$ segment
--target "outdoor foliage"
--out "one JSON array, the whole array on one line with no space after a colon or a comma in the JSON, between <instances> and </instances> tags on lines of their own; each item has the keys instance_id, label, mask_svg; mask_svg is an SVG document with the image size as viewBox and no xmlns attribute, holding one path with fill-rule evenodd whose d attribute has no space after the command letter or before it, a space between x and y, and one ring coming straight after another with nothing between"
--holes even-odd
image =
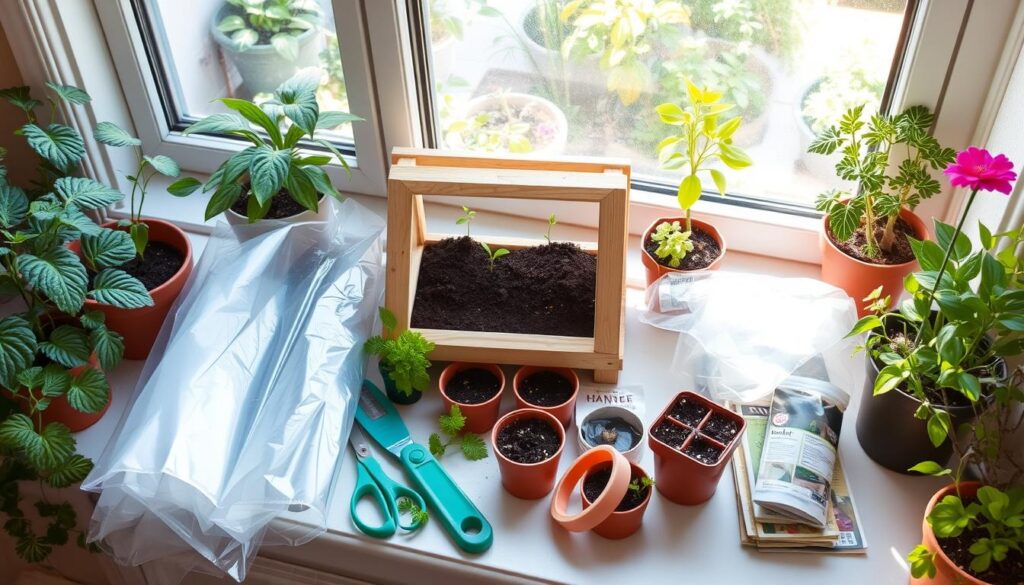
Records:
<instances>
[{"instance_id":1,"label":"outdoor foliage","mask_svg":"<svg viewBox=\"0 0 1024 585\"><path fill-rule=\"evenodd\" d=\"M388 375L395 383L397 389L408 396L415 390L424 391L429 387L430 381L428 369L432 363L426 358L435 346L421 334L407 329L395 337L394 333L397 323L395 316L385 308L379 308L379 315L387 335L376 336L367 340L364 349L369 355L377 355L385 366Z\"/></svg>"},{"instance_id":2,"label":"outdoor foliage","mask_svg":"<svg viewBox=\"0 0 1024 585\"><path fill-rule=\"evenodd\" d=\"M318 28L321 18L319 3L315 0L225 0L230 9L217 25L218 30L229 37L238 51L245 51L257 45L272 45L279 55L289 61L295 61L299 54L298 36L308 31Z\"/></svg>"},{"instance_id":3,"label":"outdoor foliage","mask_svg":"<svg viewBox=\"0 0 1024 585\"><path fill-rule=\"evenodd\" d=\"M488 453L484 440L478 435L471 433L462 433L466 420L458 405L453 404L448 414L442 414L439 418L439 428L444 437L438 433L432 433L429 438L429 447L432 454L436 457L443 457L448 447L457 444L465 457L470 461L474 461L486 458Z\"/></svg>"}]
</instances>

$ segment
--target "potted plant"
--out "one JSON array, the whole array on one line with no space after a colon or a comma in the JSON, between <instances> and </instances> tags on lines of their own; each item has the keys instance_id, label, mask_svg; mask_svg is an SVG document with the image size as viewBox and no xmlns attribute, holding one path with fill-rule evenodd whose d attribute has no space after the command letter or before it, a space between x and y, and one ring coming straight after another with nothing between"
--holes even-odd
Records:
<instances>
[{"instance_id":1,"label":"potted plant","mask_svg":"<svg viewBox=\"0 0 1024 585\"><path fill-rule=\"evenodd\" d=\"M492 441L498 462L503 486L511 495L524 499L539 499L551 492L555 482L559 461L565 442L565 433L561 423L550 413L534 409L520 409L507 414L496 423L492 431Z\"/></svg>"},{"instance_id":2,"label":"potted plant","mask_svg":"<svg viewBox=\"0 0 1024 585\"><path fill-rule=\"evenodd\" d=\"M796 54L802 42L802 25L798 10L802 7L799 0L746 0L742 1L704 0L691 0L690 4L692 12L691 18L694 28L714 37L746 46L761 46L772 55L788 61Z\"/></svg>"},{"instance_id":3,"label":"potted plant","mask_svg":"<svg viewBox=\"0 0 1024 585\"><path fill-rule=\"evenodd\" d=\"M398 404L408 405L417 402L422 396L422 392L428 388L430 381L428 369L431 365L427 355L434 349L434 344L423 337L421 333L407 329L395 337L394 333L397 323L395 316L388 309L380 308L379 315L386 335L372 337L363 346L367 354L379 356L378 367L389 399Z\"/></svg>"},{"instance_id":4,"label":"potted plant","mask_svg":"<svg viewBox=\"0 0 1024 585\"><path fill-rule=\"evenodd\" d=\"M305 67L317 67L319 54L321 11L317 0L225 0L224 4L211 21L211 34L220 47L225 57L238 71L249 94L269 93Z\"/></svg>"},{"instance_id":5,"label":"potted plant","mask_svg":"<svg viewBox=\"0 0 1024 585\"><path fill-rule=\"evenodd\" d=\"M327 195L341 199L323 167L332 161L331 155L302 155L299 142L307 140L327 150L349 171L348 163L330 141L314 136L317 130L329 130L362 118L344 112L320 111L315 99L320 77L300 75L289 80L276 89L273 98L259 105L237 98L223 98L218 100L236 113L213 114L192 124L185 130L185 134L207 133L234 136L248 140L253 145L232 155L211 175L204 185L190 179L171 192L180 196L189 195L201 186L204 192L214 191L204 213L206 221L223 212L230 223L254 222L264 218L306 221L320 217L320 200ZM265 134L257 134L253 127L262 130Z\"/></svg>"},{"instance_id":6,"label":"potted plant","mask_svg":"<svg viewBox=\"0 0 1024 585\"><path fill-rule=\"evenodd\" d=\"M571 425L575 411L576 400L579 390L579 379L575 371L569 368L560 368L529 366L522 366L516 373L513 380L513 390L517 408L528 408L541 410L550 413L566 428Z\"/></svg>"},{"instance_id":7,"label":"potted plant","mask_svg":"<svg viewBox=\"0 0 1024 585\"><path fill-rule=\"evenodd\" d=\"M741 118L737 116L719 124L718 117L734 106L721 102L721 93L699 88L688 80L687 89L689 104L685 109L674 103L662 103L656 109L663 123L676 127L678 131L662 140L657 147L658 158L663 168L670 170L684 169L685 175L680 184L677 197L680 208L685 212L685 217L658 218L645 232L641 242L641 256L646 272L648 286L664 274L673 271L716 269L725 252L725 242L716 229L708 223L692 219L691 210L702 194L703 188L699 173L708 173L719 192L724 196L726 192L725 174L713 165L718 161L732 169L741 169L750 166L752 162L745 152L731 143L731 138L741 124Z\"/></svg>"},{"instance_id":8,"label":"potted plant","mask_svg":"<svg viewBox=\"0 0 1024 585\"><path fill-rule=\"evenodd\" d=\"M555 156L562 154L566 145L568 133L568 123L562 111L554 104L546 99L528 94L504 92L496 92L471 99L466 105L462 117L453 121L446 127L445 142L450 148L489 152L503 152L519 154L531 153L536 155Z\"/></svg>"},{"instance_id":9,"label":"potted plant","mask_svg":"<svg viewBox=\"0 0 1024 585\"><path fill-rule=\"evenodd\" d=\"M473 433L481 433L489 431L498 419L501 400L505 385L505 377L503 372L496 364L479 364L463 362L453 362L442 371L438 383L440 394L446 411L457 407L464 418L466 430Z\"/></svg>"},{"instance_id":10,"label":"potted plant","mask_svg":"<svg viewBox=\"0 0 1024 585\"><path fill-rule=\"evenodd\" d=\"M985 248L975 252L961 228L979 190L1010 192L1010 181L1015 179L1011 164L1004 156L993 157L987 152L973 147L957 155L957 162L945 169L954 184L972 186L972 193L956 227L935 221L937 242L912 240L914 255L923 270L908 276L904 286L910 297L889 313L889 301L878 288L872 294L871 313L858 321L850 335L868 333L862 348L867 352L868 375L857 421L857 436L866 453L879 464L902 473L918 462L928 460L946 464L954 446L945 440L948 431L969 422L987 406L1007 375L1004 357L1021 354L1024 326L1020 316L1024 308L1020 278L1021 262L1014 254L1021 241L1019 231L994 235L981 224L979 236ZM1004 252L995 252L1002 236L1012 240Z\"/></svg>"},{"instance_id":11,"label":"potted plant","mask_svg":"<svg viewBox=\"0 0 1024 585\"><path fill-rule=\"evenodd\" d=\"M518 20L519 28L515 31L533 67L539 75L552 74L563 79L570 76L574 79L586 79L596 77L588 70L581 72L579 67L587 68L582 64L576 64L570 72L566 67L566 63L562 56L561 47L572 31L572 27L561 19L560 14L566 4L566 0L535 0L529 8L522 13L522 17Z\"/></svg>"},{"instance_id":12,"label":"potted plant","mask_svg":"<svg viewBox=\"0 0 1024 585\"><path fill-rule=\"evenodd\" d=\"M655 481L636 463L631 462L631 478L627 491L612 514L592 529L596 534L609 539L621 539L630 536L639 530L642 524L644 514L650 501ZM588 509L604 490L609 481L611 473L611 463L592 467L587 473L581 483L580 491L583 509Z\"/></svg>"},{"instance_id":13,"label":"potted plant","mask_svg":"<svg viewBox=\"0 0 1024 585\"><path fill-rule=\"evenodd\" d=\"M668 499L679 504L692 505L703 503L714 495L721 475L731 456L745 427L744 418L693 392L685 391L677 395L656 419L649 434L649 445L655 456L655 475L658 491Z\"/></svg>"},{"instance_id":14,"label":"potted plant","mask_svg":"<svg viewBox=\"0 0 1024 585\"><path fill-rule=\"evenodd\" d=\"M862 104L846 112L840 122L822 132L810 146L810 152L827 155L843 152L835 171L840 179L857 182L859 187L856 193L835 189L822 193L816 201L816 208L825 213L821 238L822 280L843 289L856 301L866 297L881 284L884 298L899 290L904 278L916 267L910 239L923 240L929 236L925 225L912 211L919 203L940 191L940 183L929 173L951 163L956 151L943 147L928 133L934 117L925 106L912 106L897 116L873 115L870 122L864 122ZM899 161L897 172L889 173L891 154L901 155L906 152L910 153Z\"/></svg>"}]
</instances>

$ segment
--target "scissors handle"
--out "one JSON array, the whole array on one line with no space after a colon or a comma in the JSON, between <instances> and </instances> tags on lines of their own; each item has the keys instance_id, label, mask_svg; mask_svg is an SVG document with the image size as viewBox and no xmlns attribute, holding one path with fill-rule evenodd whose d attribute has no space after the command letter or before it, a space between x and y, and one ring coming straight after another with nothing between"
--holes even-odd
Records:
<instances>
[{"instance_id":1,"label":"scissors handle","mask_svg":"<svg viewBox=\"0 0 1024 585\"><path fill-rule=\"evenodd\" d=\"M354 524L363 533L376 538L388 538L396 532L396 519L398 515L396 504L392 498L387 497L375 476L383 476L383 471L375 460L371 458L364 460L357 460L357 476L356 485L350 501L350 514ZM374 499L383 519L381 525L370 525L362 520L357 511L358 502L366 496L370 496Z\"/></svg>"}]
</instances>

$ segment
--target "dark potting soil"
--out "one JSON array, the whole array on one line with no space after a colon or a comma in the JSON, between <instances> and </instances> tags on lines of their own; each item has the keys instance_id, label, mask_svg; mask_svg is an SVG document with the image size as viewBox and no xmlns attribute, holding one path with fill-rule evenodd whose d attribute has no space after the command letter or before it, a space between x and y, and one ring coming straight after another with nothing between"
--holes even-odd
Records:
<instances>
[{"instance_id":1,"label":"dark potting soil","mask_svg":"<svg viewBox=\"0 0 1024 585\"><path fill-rule=\"evenodd\" d=\"M709 408L697 402L682 398L672 409L667 415L691 427L697 427L708 412Z\"/></svg>"},{"instance_id":2,"label":"dark potting soil","mask_svg":"<svg viewBox=\"0 0 1024 585\"><path fill-rule=\"evenodd\" d=\"M702 437L698 437L689 443L683 453L703 463L711 465L717 462L721 456L722 450L718 447Z\"/></svg>"},{"instance_id":3,"label":"dark potting soil","mask_svg":"<svg viewBox=\"0 0 1024 585\"><path fill-rule=\"evenodd\" d=\"M970 566L973 556L969 551L969 547L980 538L988 538L988 534L983 528L963 532L959 537L936 539L940 546L949 559L969 574L983 582L993 585L1019 585L1024 582L1024 552L1011 549L1004 560L1000 562L993 562L987 572L977 573L971 570Z\"/></svg>"},{"instance_id":4,"label":"dark potting soil","mask_svg":"<svg viewBox=\"0 0 1024 585\"><path fill-rule=\"evenodd\" d=\"M460 371L453 375L446 385L444 392L450 399L463 404L479 404L487 401L495 396L500 389L500 380L490 371L480 368L469 368Z\"/></svg>"},{"instance_id":5,"label":"dark potting soil","mask_svg":"<svg viewBox=\"0 0 1024 585\"><path fill-rule=\"evenodd\" d=\"M675 269L681 270L699 270L707 267L721 255L721 248L712 236L695 226L690 236L695 248L681 260L680 266ZM669 258L661 259L655 253L659 245L648 238L644 244L646 251L661 265L669 267Z\"/></svg>"},{"instance_id":6,"label":"dark potting soil","mask_svg":"<svg viewBox=\"0 0 1024 585\"><path fill-rule=\"evenodd\" d=\"M185 260L184 255L177 249L169 245L159 242L149 242L144 253L144 260L137 257L118 268L126 272L141 281L148 290L152 290L166 282L180 270Z\"/></svg>"},{"instance_id":7,"label":"dark potting soil","mask_svg":"<svg viewBox=\"0 0 1024 585\"><path fill-rule=\"evenodd\" d=\"M709 418L707 422L701 429L702 433L718 441L723 444L728 445L736 435L739 429L739 424L734 420L720 413L715 413Z\"/></svg>"},{"instance_id":8,"label":"dark potting soil","mask_svg":"<svg viewBox=\"0 0 1024 585\"><path fill-rule=\"evenodd\" d=\"M859 227L849 239L843 242L838 242L829 230L828 236L835 245L848 256L867 263L882 265L891 265L904 263L914 259L913 251L907 237L917 237L916 233L907 222L900 218L896 223L894 230L895 236L892 247L889 251L879 250L879 254L875 257L869 257L863 252L867 241L865 226ZM875 233L876 242L880 242L884 232L886 218L878 218L875 223Z\"/></svg>"},{"instance_id":9,"label":"dark potting soil","mask_svg":"<svg viewBox=\"0 0 1024 585\"><path fill-rule=\"evenodd\" d=\"M667 445L675 449L680 449L692 432L689 428L682 427L668 421L664 421L652 429L651 434L656 438Z\"/></svg>"},{"instance_id":10,"label":"dark potting soil","mask_svg":"<svg viewBox=\"0 0 1024 585\"><path fill-rule=\"evenodd\" d=\"M411 323L416 328L592 337L594 333L596 258L572 244L559 242L515 251L497 260L492 272L487 254L478 242L465 236L457 238L448 238L426 247L423 252Z\"/></svg>"},{"instance_id":11,"label":"dark potting soil","mask_svg":"<svg viewBox=\"0 0 1024 585\"><path fill-rule=\"evenodd\" d=\"M271 199L270 207L265 217L267 219L282 219L294 216L309 210L294 200L287 189L283 188ZM247 216L247 207L250 190L248 183L242 187L244 195L237 200L231 207L231 210L243 216Z\"/></svg>"},{"instance_id":12,"label":"dark potting soil","mask_svg":"<svg viewBox=\"0 0 1024 585\"><path fill-rule=\"evenodd\" d=\"M584 482L583 490L590 502L594 502L601 495L610 479L611 475L611 469L601 469L592 473L588 474ZM627 489L626 493L616 508L616 511L627 511L635 508L642 504L647 496L650 486L642 487L638 490ZM634 472L630 481L639 481L639 475Z\"/></svg>"},{"instance_id":13,"label":"dark potting soil","mask_svg":"<svg viewBox=\"0 0 1024 585\"><path fill-rule=\"evenodd\" d=\"M549 371L542 371L524 377L520 383L518 390L521 397L527 402L535 406L550 407L562 405L570 399L574 391L574 386L569 380L555 372Z\"/></svg>"},{"instance_id":14,"label":"dark potting soil","mask_svg":"<svg viewBox=\"0 0 1024 585\"><path fill-rule=\"evenodd\" d=\"M552 457L558 450L561 444L559 434L547 421L536 419L518 419L501 428L497 435L496 448L507 458L518 463L529 464L542 462Z\"/></svg>"}]
</instances>

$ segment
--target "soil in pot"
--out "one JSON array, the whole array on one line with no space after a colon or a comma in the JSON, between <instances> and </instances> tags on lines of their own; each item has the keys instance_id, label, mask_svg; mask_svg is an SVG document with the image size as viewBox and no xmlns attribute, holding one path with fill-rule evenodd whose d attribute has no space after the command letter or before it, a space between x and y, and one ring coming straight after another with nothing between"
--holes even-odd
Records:
<instances>
[{"instance_id":1,"label":"soil in pot","mask_svg":"<svg viewBox=\"0 0 1024 585\"><path fill-rule=\"evenodd\" d=\"M285 219L300 214L309 210L294 200L286 188L282 188L271 200L270 207L264 219ZM231 210L240 215L247 216L247 208L250 189L247 183L243 188L244 195L237 200L231 207Z\"/></svg>"},{"instance_id":2,"label":"soil in pot","mask_svg":"<svg viewBox=\"0 0 1024 585\"><path fill-rule=\"evenodd\" d=\"M515 462L523 464L530 464L539 463L551 458L557 453L561 443L559 434L547 421L534 418L516 420L501 428L497 435L496 446L505 457Z\"/></svg>"},{"instance_id":3,"label":"soil in pot","mask_svg":"<svg viewBox=\"0 0 1024 585\"><path fill-rule=\"evenodd\" d=\"M500 391L501 381L491 372L481 368L469 368L460 371L453 375L446 385L444 391L451 400L463 404L481 404L494 397Z\"/></svg>"},{"instance_id":4,"label":"soil in pot","mask_svg":"<svg viewBox=\"0 0 1024 585\"><path fill-rule=\"evenodd\" d=\"M592 337L594 332L595 287L597 259L573 244L560 242L514 251L496 261L492 272L487 254L479 243L467 236L448 238L424 248L411 321L414 328Z\"/></svg>"},{"instance_id":5,"label":"soil in pot","mask_svg":"<svg viewBox=\"0 0 1024 585\"><path fill-rule=\"evenodd\" d=\"M701 428L701 432L723 444L728 445L739 431L739 426L736 421L719 413L715 413L710 417L705 425Z\"/></svg>"},{"instance_id":6,"label":"soil in pot","mask_svg":"<svg viewBox=\"0 0 1024 585\"><path fill-rule=\"evenodd\" d=\"M143 259L136 257L118 268L138 279L148 290L152 290L170 280L183 266L185 259L184 255L175 247L156 241L152 241L147 244ZM90 273L90 282L95 275Z\"/></svg>"},{"instance_id":7,"label":"soil in pot","mask_svg":"<svg viewBox=\"0 0 1024 585\"><path fill-rule=\"evenodd\" d=\"M1004 560L998 563L993 562L988 571L981 573L977 573L970 569L970 564L974 557L969 551L969 547L980 539L990 537L984 529L979 528L974 530L966 531L958 537L948 538L936 538L936 541L950 560L963 571L979 580L991 585L1019 585L1024 575L1024 552L1011 549ZM969 501L964 501L965 506L969 505Z\"/></svg>"},{"instance_id":8,"label":"soil in pot","mask_svg":"<svg viewBox=\"0 0 1024 585\"><path fill-rule=\"evenodd\" d=\"M602 469L594 472L589 473L584 481L583 489L586 496L591 502L595 502L604 490L611 476L611 469ZM638 490L627 489L626 493L616 508L616 511L621 512L631 510L641 505L647 497L650 486L645 486ZM635 481L639 482L640 476L634 471L631 477L631 482Z\"/></svg>"},{"instance_id":9,"label":"soil in pot","mask_svg":"<svg viewBox=\"0 0 1024 585\"><path fill-rule=\"evenodd\" d=\"M683 398L673 407L668 416L685 424L692 427L697 427L709 410L705 405Z\"/></svg>"},{"instance_id":10,"label":"soil in pot","mask_svg":"<svg viewBox=\"0 0 1024 585\"><path fill-rule=\"evenodd\" d=\"M859 227L848 240L839 243L828 229L827 235L837 248L848 256L866 263L882 265L893 265L902 264L914 260L913 251L907 238L918 236L911 225L900 217L895 224L895 236L891 250L887 251L880 249L877 257L870 257L863 252L867 241L864 227ZM876 241L880 241L884 233L887 218L878 218L875 223L875 235Z\"/></svg>"},{"instance_id":11,"label":"soil in pot","mask_svg":"<svg viewBox=\"0 0 1024 585\"><path fill-rule=\"evenodd\" d=\"M573 383L569 380L555 372L549 371L542 371L523 378L519 385L518 391L523 400L533 405L543 407L551 407L563 404L571 398L575 390Z\"/></svg>"},{"instance_id":12,"label":"soil in pot","mask_svg":"<svg viewBox=\"0 0 1024 585\"><path fill-rule=\"evenodd\" d=\"M683 453L705 464L712 465L718 461L722 453L722 449L708 441L702 437L697 437L687 446Z\"/></svg>"},{"instance_id":13,"label":"soil in pot","mask_svg":"<svg viewBox=\"0 0 1024 585\"><path fill-rule=\"evenodd\" d=\"M716 240L710 235L694 225L690 240L694 243L694 249L685 256L678 267L670 267L668 258L659 258L655 252L659 246L648 237L644 244L645 249L660 265L679 270L699 270L709 267L721 254L721 248Z\"/></svg>"},{"instance_id":14,"label":"soil in pot","mask_svg":"<svg viewBox=\"0 0 1024 585\"><path fill-rule=\"evenodd\" d=\"M693 430L672 423L664 420L662 423L658 425L651 431L651 435L667 445L675 449L680 449Z\"/></svg>"}]
</instances>

